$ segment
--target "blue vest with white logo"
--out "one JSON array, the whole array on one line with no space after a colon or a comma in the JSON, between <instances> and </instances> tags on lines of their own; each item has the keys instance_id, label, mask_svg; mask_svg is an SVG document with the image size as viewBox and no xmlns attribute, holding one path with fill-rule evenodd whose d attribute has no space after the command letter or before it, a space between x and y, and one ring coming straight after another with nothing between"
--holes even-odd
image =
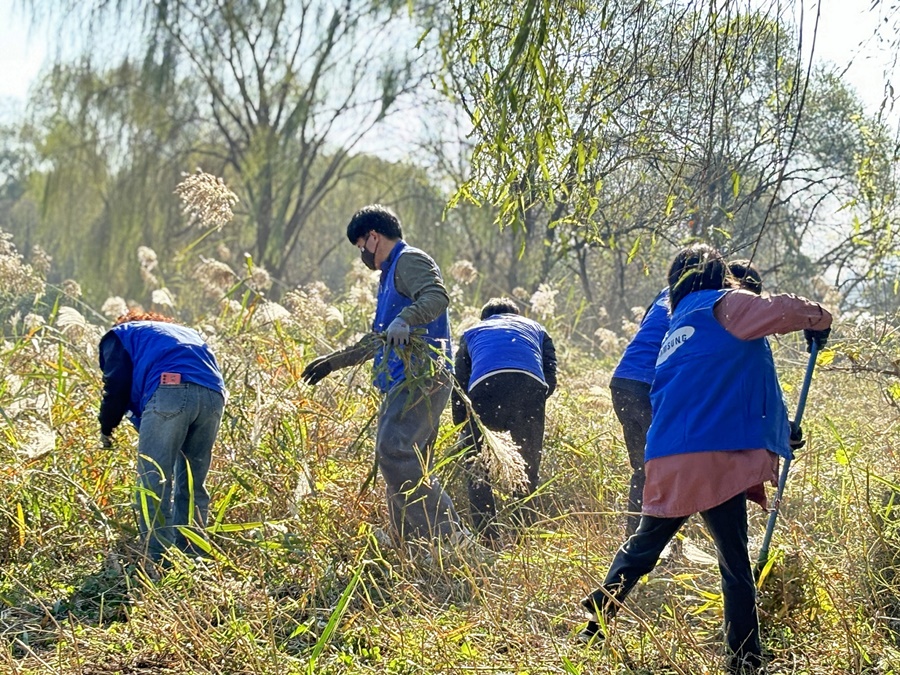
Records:
<instances>
[{"instance_id":1,"label":"blue vest with white logo","mask_svg":"<svg viewBox=\"0 0 900 675\"><path fill-rule=\"evenodd\" d=\"M784 457L791 457L787 413L767 338L742 340L730 334L713 316L714 304L729 291L710 290L691 293L682 299L672 316L670 326L660 349L651 395L653 418L647 437L645 460L677 454L710 451L726 451L765 448Z\"/></svg>"},{"instance_id":2,"label":"blue vest with white logo","mask_svg":"<svg viewBox=\"0 0 900 675\"><path fill-rule=\"evenodd\" d=\"M132 422L138 427L145 406L160 385L162 373L177 373L181 375L181 382L197 384L225 395L225 384L213 353L195 330L176 324L154 321L132 321L115 326L111 330L120 341L132 361L133 369L129 409L133 415Z\"/></svg>"},{"instance_id":3,"label":"blue vest with white logo","mask_svg":"<svg viewBox=\"0 0 900 675\"><path fill-rule=\"evenodd\" d=\"M376 312L373 324L373 332L382 333L402 310L412 304L413 300L400 293L396 288L394 279L396 266L400 256L407 252L414 251L427 255L401 240L396 244L389 257L386 268L382 270L379 287ZM373 384L383 392L387 392L405 380L406 376L403 360L395 349L384 344L375 354L373 373ZM448 310L444 310L439 316L423 326L411 326L412 329L425 327L425 341L433 348L429 350L429 356L435 360L443 353L446 368L450 368L451 347ZM415 370L417 365L415 356L411 355L408 359L411 367Z\"/></svg>"},{"instance_id":4,"label":"blue vest with white logo","mask_svg":"<svg viewBox=\"0 0 900 675\"><path fill-rule=\"evenodd\" d=\"M502 370L514 370L527 372L546 384L543 369L543 355L542 346L547 332L539 323L515 314L506 313L491 316L465 332L464 336L471 359L472 367L468 390L471 390L478 382L491 373Z\"/></svg>"},{"instance_id":5,"label":"blue vest with white logo","mask_svg":"<svg viewBox=\"0 0 900 675\"><path fill-rule=\"evenodd\" d=\"M669 326L669 316L668 287L655 298L645 315L636 334L626 348L613 374L614 378L633 380L651 384L654 379L655 368L660 346Z\"/></svg>"}]
</instances>

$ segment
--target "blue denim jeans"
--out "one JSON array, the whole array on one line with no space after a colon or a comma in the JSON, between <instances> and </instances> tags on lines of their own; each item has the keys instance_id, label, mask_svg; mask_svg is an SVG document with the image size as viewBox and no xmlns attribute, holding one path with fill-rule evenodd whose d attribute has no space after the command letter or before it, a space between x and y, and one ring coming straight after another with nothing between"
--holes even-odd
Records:
<instances>
[{"instance_id":1,"label":"blue denim jeans","mask_svg":"<svg viewBox=\"0 0 900 675\"><path fill-rule=\"evenodd\" d=\"M167 548L173 544L186 553L197 553L188 539L176 528L191 526L198 535L203 536L209 505L209 496L204 484L210 466L212 450L223 414L224 398L220 393L192 383L160 385L148 402L143 412L140 429L137 461L138 487L136 506L140 528L148 557L158 562Z\"/></svg>"}]
</instances>

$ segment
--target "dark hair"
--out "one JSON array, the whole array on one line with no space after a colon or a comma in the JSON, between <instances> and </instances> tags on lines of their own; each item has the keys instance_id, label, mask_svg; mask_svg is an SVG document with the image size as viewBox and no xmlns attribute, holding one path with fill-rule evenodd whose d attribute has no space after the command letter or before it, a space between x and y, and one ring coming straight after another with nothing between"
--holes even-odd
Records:
<instances>
[{"instance_id":1,"label":"dark hair","mask_svg":"<svg viewBox=\"0 0 900 675\"><path fill-rule=\"evenodd\" d=\"M150 311L143 311L135 309L131 309L125 314L116 319L114 325L118 325L129 322L136 321L152 321L172 323L177 323L174 319L158 313Z\"/></svg>"},{"instance_id":2,"label":"dark hair","mask_svg":"<svg viewBox=\"0 0 900 675\"><path fill-rule=\"evenodd\" d=\"M716 249L706 244L694 244L685 248L675 257L668 274L670 307L674 310L683 298L691 293L702 290L716 290L733 287L725 261Z\"/></svg>"},{"instance_id":3,"label":"dark hair","mask_svg":"<svg viewBox=\"0 0 900 675\"><path fill-rule=\"evenodd\" d=\"M739 284L741 288L760 295L763 289L763 285L759 271L750 260L744 259L728 262L728 268L730 273Z\"/></svg>"},{"instance_id":4,"label":"dark hair","mask_svg":"<svg viewBox=\"0 0 900 675\"><path fill-rule=\"evenodd\" d=\"M514 300L506 297L500 298L496 297L488 300L483 306L481 312L481 321L491 316L505 313L520 314L519 309Z\"/></svg>"},{"instance_id":5,"label":"dark hair","mask_svg":"<svg viewBox=\"0 0 900 675\"><path fill-rule=\"evenodd\" d=\"M402 230L399 217L387 207L379 204L373 204L362 208L353 215L347 227L347 236L350 242L355 244L360 238L366 236L369 232L374 231L385 236L390 239L397 239L402 238Z\"/></svg>"}]
</instances>

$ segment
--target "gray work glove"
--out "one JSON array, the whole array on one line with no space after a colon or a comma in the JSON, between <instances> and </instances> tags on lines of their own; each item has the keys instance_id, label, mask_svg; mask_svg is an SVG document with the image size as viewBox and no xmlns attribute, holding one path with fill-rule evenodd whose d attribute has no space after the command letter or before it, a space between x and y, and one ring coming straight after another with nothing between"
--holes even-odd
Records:
<instances>
[{"instance_id":1,"label":"gray work glove","mask_svg":"<svg viewBox=\"0 0 900 675\"><path fill-rule=\"evenodd\" d=\"M392 346L404 346L409 343L410 333L410 328L409 323L397 316L387 327L386 334L388 344Z\"/></svg>"},{"instance_id":2,"label":"gray work glove","mask_svg":"<svg viewBox=\"0 0 900 675\"><path fill-rule=\"evenodd\" d=\"M821 351L825 346L831 331L831 327L822 330L804 329L804 335L807 345L807 353L811 352L812 343L815 342L819 351Z\"/></svg>"},{"instance_id":3,"label":"gray work glove","mask_svg":"<svg viewBox=\"0 0 900 675\"><path fill-rule=\"evenodd\" d=\"M100 435L100 442L101 448L108 449L112 449L114 446L112 436L108 435L101 432Z\"/></svg>"},{"instance_id":4,"label":"gray work glove","mask_svg":"<svg viewBox=\"0 0 900 675\"><path fill-rule=\"evenodd\" d=\"M330 361L330 355L326 355L318 358L309 363L301 375L301 379L309 385L315 385L331 373L334 369Z\"/></svg>"}]
</instances>

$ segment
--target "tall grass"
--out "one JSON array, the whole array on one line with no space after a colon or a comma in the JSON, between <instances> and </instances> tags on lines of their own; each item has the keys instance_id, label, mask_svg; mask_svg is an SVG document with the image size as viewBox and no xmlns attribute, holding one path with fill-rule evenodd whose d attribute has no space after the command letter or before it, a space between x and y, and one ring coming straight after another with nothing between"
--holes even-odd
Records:
<instances>
[{"instance_id":1,"label":"tall grass","mask_svg":"<svg viewBox=\"0 0 900 675\"><path fill-rule=\"evenodd\" d=\"M623 536L629 465L606 387L617 352L599 353L564 344L559 393L550 399L541 488L532 503L542 516L526 532L509 532L508 546L491 567L459 564L441 569L417 564L401 550L384 547L374 531L387 526L381 483L370 486L376 399L365 369L333 374L314 390L302 384L299 373L310 359L366 330L369 316L361 300L371 279L362 272L354 295L332 301L321 287L298 289L279 311L235 274L220 290L222 303L190 296L187 284L174 295L212 343L231 391L209 478L211 562L181 560L158 582L147 578L140 570L133 501L136 434L120 427L115 450L100 449L96 417L100 388L95 345L106 326L70 296L34 301L34 288L4 299L4 338L0 353L0 671L12 673L364 673L477 672L518 673L720 673L722 600L709 537L695 518L683 530L685 556L661 566L636 589L601 649L585 649L572 639L581 621L576 602L599 583ZM849 325L837 358L817 371L804 425L808 443L794 463L773 544L774 565L760 596L765 645L772 655L770 673L899 673L900 582L898 417L889 376L842 371L859 362L842 355L853 345ZM796 339L781 339L775 350L788 398L795 395L806 357ZM461 512L466 504L460 461L449 461L439 469ZM439 457L458 453L448 410L437 449ZM765 513L751 514L754 554L764 531ZM456 317L473 314L462 293L457 293ZM502 508L500 522L512 526Z\"/></svg>"}]
</instances>

